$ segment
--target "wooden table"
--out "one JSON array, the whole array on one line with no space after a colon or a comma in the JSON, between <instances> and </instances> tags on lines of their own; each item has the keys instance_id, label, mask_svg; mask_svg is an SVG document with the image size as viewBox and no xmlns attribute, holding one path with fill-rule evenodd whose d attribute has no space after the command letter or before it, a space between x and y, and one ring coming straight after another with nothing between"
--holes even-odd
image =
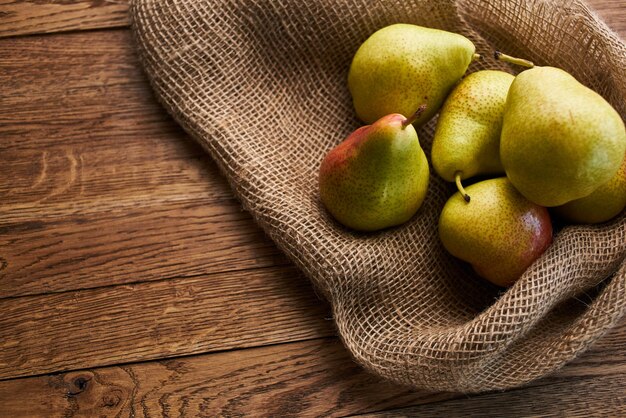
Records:
<instances>
[{"instance_id":1,"label":"wooden table","mask_svg":"<svg viewBox=\"0 0 626 418\"><path fill-rule=\"evenodd\" d=\"M415 391L385 382L360 370L337 340L327 304L317 297L307 280L286 259L240 207L212 161L167 115L155 100L134 53L127 24L127 1L0 1L0 315L0 416L173 416L308 415L463 416L564 414L626 414L626 323L602 339L591 350L556 374L518 390L473 396ZM622 0L593 0L592 5L623 38L626 33L626 10Z\"/></svg>"}]
</instances>

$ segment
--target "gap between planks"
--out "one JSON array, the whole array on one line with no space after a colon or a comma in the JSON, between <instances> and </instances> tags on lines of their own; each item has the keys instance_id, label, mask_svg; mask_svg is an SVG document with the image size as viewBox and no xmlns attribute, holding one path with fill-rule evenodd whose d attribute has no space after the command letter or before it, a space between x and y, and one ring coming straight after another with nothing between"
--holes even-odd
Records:
<instances>
[{"instance_id":1,"label":"gap between planks","mask_svg":"<svg viewBox=\"0 0 626 418\"><path fill-rule=\"evenodd\" d=\"M359 413L357 412L349 412L352 413ZM89 3L89 2L88 1L88 3ZM565 390L565 389L564 388L564 390Z\"/></svg>"},{"instance_id":2,"label":"gap between planks","mask_svg":"<svg viewBox=\"0 0 626 418\"><path fill-rule=\"evenodd\" d=\"M52 294L0 300L0 379L5 379L75 369L256 346L335 335L334 324L326 319L330 316L328 305L316 296L309 281L292 265L174 280L168 280Z\"/></svg>"},{"instance_id":3,"label":"gap between planks","mask_svg":"<svg viewBox=\"0 0 626 418\"><path fill-rule=\"evenodd\" d=\"M611 375L593 376L582 376L561 381L552 381L534 386L518 388L507 391L467 396L404 408L387 410L380 412L352 415L345 418L397 418L422 416L436 418L458 417L481 418L486 416L503 417L531 416L585 418L592 416L603 417L616 417L626 415L626 376L623 372Z\"/></svg>"},{"instance_id":4,"label":"gap between planks","mask_svg":"<svg viewBox=\"0 0 626 418\"><path fill-rule=\"evenodd\" d=\"M127 30L104 31L0 40L1 84L5 86L0 103L0 152L6 162L0 166L0 298L44 294L172 278L179 278L287 264L287 260L234 198L231 190L215 164L167 115L156 101L140 68Z\"/></svg>"},{"instance_id":5,"label":"gap between planks","mask_svg":"<svg viewBox=\"0 0 626 418\"><path fill-rule=\"evenodd\" d=\"M84 416L134 416L158 411L166 417L175 410L182 416L238 416L264 412L266 416L321 415L343 415L405 406L451 398L458 395L417 391L382 380L367 373L353 361L335 337L312 340L204 355L62 373L0 382L0 410L7 416L32 416L52 413L59 416L70 416L78 411ZM28 403L23 402L24 397L30 399Z\"/></svg>"},{"instance_id":6,"label":"gap between planks","mask_svg":"<svg viewBox=\"0 0 626 418\"><path fill-rule=\"evenodd\" d=\"M166 417L175 411L182 416L235 416L257 414L261 411L268 416L341 416L383 412L383 416L414 416L422 412L427 416L454 416L457 411L463 416L483 416L507 410L526 416L563 410L573 411L587 399L610 416L620 412L619 389L623 381L626 352L622 343L626 322L622 324L585 354L554 375L512 391L468 396L456 393L437 393L415 390L391 383L369 374L356 364L336 338L320 338L277 345L133 364L67 372L0 382L0 411L4 408L5 415L18 417L51 413L68 416L78 412L84 415L132 416L156 410ZM555 402L555 398L571 400L571 405ZM24 397L32 401L24 404ZM466 401L469 408L463 410Z\"/></svg>"},{"instance_id":7,"label":"gap between planks","mask_svg":"<svg viewBox=\"0 0 626 418\"><path fill-rule=\"evenodd\" d=\"M89 0L79 0L70 2L1 0L0 5L0 38L51 33L109 28L128 27L129 23L128 12L129 0L109 0L105 1ZM586 2L607 24L611 28L623 38L626 33L626 18L623 12L623 3L619 0L586 0Z\"/></svg>"},{"instance_id":8,"label":"gap between planks","mask_svg":"<svg viewBox=\"0 0 626 418\"><path fill-rule=\"evenodd\" d=\"M11 87L3 91L1 135L3 155L8 158L0 190L12 198L0 202L4 216L0 223L0 253L6 260L0 283L3 295L15 297L0 301L4 315L0 319L0 372L4 378L69 369L153 359L334 335L325 303L318 301L307 282L241 209L215 165L165 114L152 96L132 50L128 31L108 31L3 40L0 55L5 66L0 81ZM76 45L91 44L89 51Z\"/></svg>"},{"instance_id":9,"label":"gap between planks","mask_svg":"<svg viewBox=\"0 0 626 418\"><path fill-rule=\"evenodd\" d=\"M128 0L108 0L104 1L90 0L79 0L70 2L44 1L29 1L1 0L0 5L0 38L16 36L93 29L123 27L128 26Z\"/></svg>"}]
</instances>

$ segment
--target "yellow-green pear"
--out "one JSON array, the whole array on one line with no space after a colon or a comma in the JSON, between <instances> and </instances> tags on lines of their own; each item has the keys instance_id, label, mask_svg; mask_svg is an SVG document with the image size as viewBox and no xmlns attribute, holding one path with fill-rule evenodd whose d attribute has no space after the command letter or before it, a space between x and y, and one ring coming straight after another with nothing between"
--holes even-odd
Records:
<instances>
[{"instance_id":1,"label":"yellow-green pear","mask_svg":"<svg viewBox=\"0 0 626 418\"><path fill-rule=\"evenodd\" d=\"M475 47L470 40L461 35L445 31L408 24L395 24L383 28L371 35L358 49L351 64L348 77L348 85L357 115L363 121L369 124L388 114L397 113L405 115L412 115L422 103L426 103L427 110L414 122L415 126L420 126L431 118L441 106L445 98L458 80L462 77L475 55Z\"/></svg>"},{"instance_id":2,"label":"yellow-green pear","mask_svg":"<svg viewBox=\"0 0 626 418\"><path fill-rule=\"evenodd\" d=\"M513 185L528 199L542 206L554 207L587 196L615 175L624 157L626 150L626 132L623 121L617 111L597 93L578 82L573 76L561 69L535 66L519 74L510 87L505 107L500 146L500 157L506 173ZM496 53L501 60L524 64L524 61ZM529 62L525 63L529 66L534 66Z\"/></svg>"},{"instance_id":3,"label":"yellow-green pear","mask_svg":"<svg viewBox=\"0 0 626 418\"><path fill-rule=\"evenodd\" d=\"M556 214L571 222L578 223L598 223L605 222L613 218L623 211L626 206L626 157L619 170L610 181L602 185L589 195L579 199L569 202L562 206L555 208Z\"/></svg>"},{"instance_id":4,"label":"yellow-green pear","mask_svg":"<svg viewBox=\"0 0 626 418\"><path fill-rule=\"evenodd\" d=\"M350 228L362 231L373 231L401 224L410 219L422 204L428 187L429 171L427 159L420 145L416 131L411 124L423 110L422 106L414 116L407 118L399 114L387 115L370 125L359 128L326 155L320 167L319 178L320 197L324 205L337 221Z\"/></svg>"},{"instance_id":5,"label":"yellow-green pear","mask_svg":"<svg viewBox=\"0 0 626 418\"><path fill-rule=\"evenodd\" d=\"M485 70L470 74L457 85L447 98L440 113L433 141L431 157L434 169L446 181L457 181L460 191L464 190L459 181L481 174L495 174L504 173L500 158L500 138L504 108L509 88L515 77L503 71Z\"/></svg>"},{"instance_id":6,"label":"yellow-green pear","mask_svg":"<svg viewBox=\"0 0 626 418\"><path fill-rule=\"evenodd\" d=\"M535 260L545 251L552 241L552 223L547 209L529 201L518 192L505 176L476 183L468 187L467 191L472 197L471 202L466 202L458 191L445 204L439 219L439 236L445 248L453 255L469 263L480 276L500 286L508 286L514 283Z\"/></svg>"}]
</instances>

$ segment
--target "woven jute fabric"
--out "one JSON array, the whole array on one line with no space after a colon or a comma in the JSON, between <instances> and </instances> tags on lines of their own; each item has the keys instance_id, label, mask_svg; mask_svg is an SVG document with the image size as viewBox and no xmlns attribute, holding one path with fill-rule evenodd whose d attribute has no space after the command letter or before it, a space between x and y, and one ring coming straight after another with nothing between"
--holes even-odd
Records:
<instances>
[{"instance_id":1,"label":"woven jute fabric","mask_svg":"<svg viewBox=\"0 0 626 418\"><path fill-rule=\"evenodd\" d=\"M320 205L317 174L324 155L358 126L347 87L347 74L352 57L361 43L377 29L400 21L457 32L469 37L485 57L471 66L469 72L489 68L517 71L490 58L494 49L533 60L537 64L561 67L604 96L624 117L626 113L626 46L581 1L463 0L424 1L312 0L135 0L131 7L132 26L140 57L159 100L180 124L213 156L246 210L331 303L338 333L355 360L368 370L399 383L427 389L473 392L514 387L553 371L578 355L617 322L626 310L626 213L609 223L597 226L564 226L555 235L554 243L511 289L504 291L477 277L469 266L448 255L437 238L437 221L443 205L454 189L432 173L426 200L410 223L377 233L354 233L338 225ZM435 123L434 119L417 133L428 155Z\"/></svg>"}]
</instances>

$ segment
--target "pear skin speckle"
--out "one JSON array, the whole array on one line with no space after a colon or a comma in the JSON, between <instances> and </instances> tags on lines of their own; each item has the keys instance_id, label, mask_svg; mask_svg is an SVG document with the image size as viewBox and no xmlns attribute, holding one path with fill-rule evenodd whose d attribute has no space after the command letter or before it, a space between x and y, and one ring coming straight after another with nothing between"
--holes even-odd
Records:
<instances>
[{"instance_id":1,"label":"pear skin speckle","mask_svg":"<svg viewBox=\"0 0 626 418\"><path fill-rule=\"evenodd\" d=\"M500 159L500 136L505 103L509 88L514 79L513 75L501 71L485 70L470 74L457 85L445 101L438 120L432 147L432 161L434 170L447 181L454 181L456 171L462 172L461 179L466 179L479 174L499 174L504 172Z\"/></svg>"},{"instance_id":2,"label":"pear skin speckle","mask_svg":"<svg viewBox=\"0 0 626 418\"><path fill-rule=\"evenodd\" d=\"M602 185L588 196L569 202L562 206L555 208L555 213L568 221L576 223L590 223L592 224L605 222L615 217L626 208L626 156L620 168L613 178L608 182Z\"/></svg>"},{"instance_id":3,"label":"pear skin speckle","mask_svg":"<svg viewBox=\"0 0 626 418\"><path fill-rule=\"evenodd\" d=\"M499 286L511 286L535 260L545 251L552 241L552 223L547 209L528 201L517 191L506 177L481 181L466 188L472 200L467 204L458 191L447 201L442 211L439 222L439 236L445 248L454 256L470 263L479 275Z\"/></svg>"},{"instance_id":4,"label":"pear skin speckle","mask_svg":"<svg viewBox=\"0 0 626 418\"><path fill-rule=\"evenodd\" d=\"M344 141L328 153L321 165L319 175L320 197L328 211L342 224L353 229L363 231L373 231L404 223L412 217L421 205L425 197L428 185L429 172L428 163L419 142L415 129L410 125L403 127L401 123L407 119L400 114L393 114L384 117L371 125L360 128L354 132Z\"/></svg>"},{"instance_id":5,"label":"pear skin speckle","mask_svg":"<svg viewBox=\"0 0 626 418\"><path fill-rule=\"evenodd\" d=\"M366 123L372 123L385 115L396 113L407 115L414 113L420 104L427 103L427 109L413 125L419 126L431 119L441 106L448 93L467 70L476 48L470 40L461 35L445 31L406 24L395 24L381 29L370 36L358 49L352 61L348 77L348 86L353 98L354 106L358 117Z\"/></svg>"},{"instance_id":6,"label":"pear skin speckle","mask_svg":"<svg viewBox=\"0 0 626 418\"><path fill-rule=\"evenodd\" d=\"M565 71L552 67L534 67L519 74L511 84L505 108L500 146L500 156L507 175L516 188L528 199L542 206L560 206L570 201L585 197L612 178L619 168L626 150L626 130L622 119L615 109L598 94L580 83Z\"/></svg>"}]
</instances>

